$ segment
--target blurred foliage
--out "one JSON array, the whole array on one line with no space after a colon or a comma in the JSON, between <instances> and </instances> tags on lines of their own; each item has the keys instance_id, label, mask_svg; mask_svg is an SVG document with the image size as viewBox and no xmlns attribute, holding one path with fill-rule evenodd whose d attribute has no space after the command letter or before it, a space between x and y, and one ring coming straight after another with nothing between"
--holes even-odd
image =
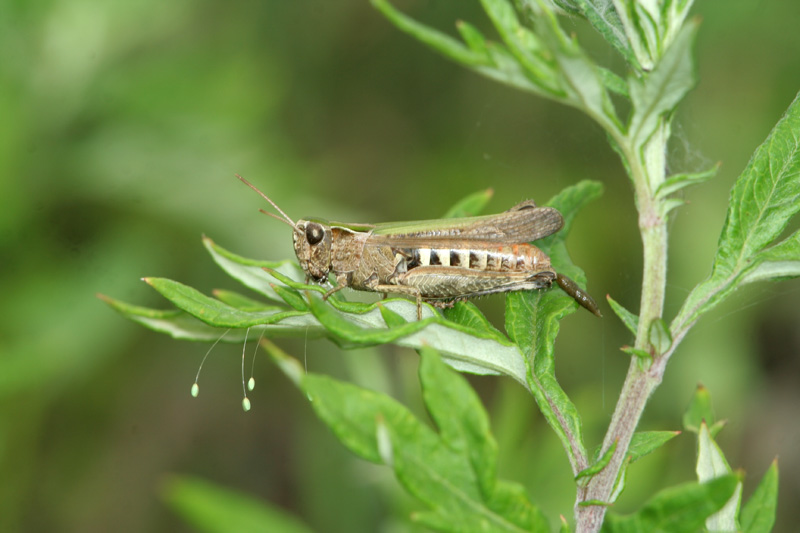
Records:
<instances>
[{"instance_id":1,"label":"blurred foliage","mask_svg":"<svg viewBox=\"0 0 800 533\"><path fill-rule=\"evenodd\" d=\"M170 472L191 475L247 493L299 517L315 531L408 531L409 501L399 494L385 471L354 458L312 417L306 402L265 359L258 359L252 412L240 412L239 345L217 345L201 377L204 393L194 401L188 391L206 345L175 342L125 321L93 296L98 291L147 306L168 306L138 278L147 275L165 276L204 289L236 289L209 259L199 239L203 233L244 256L275 260L293 256L287 228L256 213L262 202L232 176L238 171L265 191L291 216L315 215L340 220L377 221L433 218L466 193L492 186L496 194L487 211L499 211L525 198L544 199L587 176L605 182L607 193L577 218L567 244L574 262L585 269L594 295L610 294L627 309L636 310L642 254L628 182L597 127L575 111L497 85L457 68L397 31L364 0L335 2L101 2L94 0L27 2L0 2L0 282L3 317L0 330L0 531L174 531L189 528L159 500L158 487ZM704 19L696 42L700 83L680 108L671 160L672 171L700 171L722 160L717 177L688 191L673 221L667 316L674 315L687 290L707 275L734 179L800 87L799 3L782 0L766 3L699 3L694 10ZM698 380L713 390L716 416L730 420L719 441L731 464L751 472L743 487L746 499L776 453L782 459L777 531L788 531L799 521L800 457L798 449L800 281L748 288L705 318L684 342L646 413L642 430L677 429ZM559 441L546 427L526 393L509 379L469 378L486 402L500 449L499 476L523 483L542 509L570 514L574 488ZM617 349L631 340L623 324L578 313L564 322L557 346L557 376L582 413L588 443L598 443L624 376L628 358ZM332 374L393 396L422 413L413 351L400 349L342 352L325 341L299 340L280 344L315 372ZM695 441L681 436L632 467L618 511L641 505L641 495L693 478ZM484 20L477 2L398 2L398 6L424 22L451 32L454 19ZM589 52L609 63L615 56L585 24L567 22ZM477 302L499 322L502 296Z\"/></svg>"}]
</instances>

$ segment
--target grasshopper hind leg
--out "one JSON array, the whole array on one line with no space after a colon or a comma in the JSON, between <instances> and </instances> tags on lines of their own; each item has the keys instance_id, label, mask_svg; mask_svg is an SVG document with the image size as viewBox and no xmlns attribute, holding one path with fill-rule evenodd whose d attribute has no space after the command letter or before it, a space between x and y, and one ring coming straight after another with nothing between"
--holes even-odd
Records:
<instances>
[{"instance_id":1,"label":"grasshopper hind leg","mask_svg":"<svg viewBox=\"0 0 800 533\"><path fill-rule=\"evenodd\" d=\"M571 279L566 276L560 274L556 274L556 281L560 288L578 302L583 307L597 316L603 318L596 303L591 296L582 289Z\"/></svg>"}]
</instances>

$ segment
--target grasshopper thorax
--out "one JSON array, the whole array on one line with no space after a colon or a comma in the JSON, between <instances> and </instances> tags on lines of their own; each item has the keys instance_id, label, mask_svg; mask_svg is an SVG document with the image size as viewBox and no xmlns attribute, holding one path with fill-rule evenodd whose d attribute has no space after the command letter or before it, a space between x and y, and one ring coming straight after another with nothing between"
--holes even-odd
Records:
<instances>
[{"instance_id":1,"label":"grasshopper thorax","mask_svg":"<svg viewBox=\"0 0 800 533\"><path fill-rule=\"evenodd\" d=\"M295 252L301 266L306 274L316 282L322 282L326 280L331 269L331 256L332 234L330 225L322 221L316 220L299 220L293 230L293 240Z\"/></svg>"}]
</instances>

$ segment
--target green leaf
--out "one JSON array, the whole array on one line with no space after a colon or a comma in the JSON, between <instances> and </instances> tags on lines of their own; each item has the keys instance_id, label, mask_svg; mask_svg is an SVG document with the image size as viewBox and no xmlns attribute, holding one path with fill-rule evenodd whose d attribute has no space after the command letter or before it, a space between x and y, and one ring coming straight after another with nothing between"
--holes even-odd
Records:
<instances>
[{"instance_id":1,"label":"green leaf","mask_svg":"<svg viewBox=\"0 0 800 533\"><path fill-rule=\"evenodd\" d=\"M689 483L661 491L647 502L641 509L632 515L622 516L611 513L607 515L601 531L611 533L668 532L680 533L700 530L704 525L706 518L721 509L733 494L739 481L735 475L729 475L704 483Z\"/></svg>"},{"instance_id":2,"label":"green leaf","mask_svg":"<svg viewBox=\"0 0 800 533\"><path fill-rule=\"evenodd\" d=\"M250 312L235 308L215 299L207 297L198 291L181 283L163 278L144 278L145 281L180 309L211 326L217 327L244 328L257 325L276 323L286 318L298 316L305 314L297 311L274 311L276 310Z\"/></svg>"},{"instance_id":3,"label":"green leaf","mask_svg":"<svg viewBox=\"0 0 800 533\"><path fill-rule=\"evenodd\" d=\"M601 472L609 463L619 443L615 440L605 453L593 464L580 472L575 476L575 480L579 481L586 477L590 478ZM587 480L582 483L588 482Z\"/></svg>"},{"instance_id":4,"label":"green leaf","mask_svg":"<svg viewBox=\"0 0 800 533\"><path fill-rule=\"evenodd\" d=\"M580 12L603 37L609 44L619 52L632 68L638 70L640 67L631 48L622 23L613 3L603 0L574 0Z\"/></svg>"},{"instance_id":5,"label":"green leaf","mask_svg":"<svg viewBox=\"0 0 800 533\"><path fill-rule=\"evenodd\" d=\"M639 358L642 364L648 364L652 362L653 356L649 351L642 349L637 348L630 346L623 346L619 349L625 353Z\"/></svg>"},{"instance_id":6,"label":"green leaf","mask_svg":"<svg viewBox=\"0 0 800 533\"><path fill-rule=\"evenodd\" d=\"M649 431L647 432L635 432L632 438L627 453L631 462L635 462L642 457L651 453L673 438L680 434L680 431Z\"/></svg>"},{"instance_id":7,"label":"green leaf","mask_svg":"<svg viewBox=\"0 0 800 533\"><path fill-rule=\"evenodd\" d=\"M698 26L697 22L689 22L684 28L652 71L640 77L630 76L628 80L632 109L628 130L628 137L635 146L643 146L659 126L661 117L671 112L695 84L694 64L692 57L692 47Z\"/></svg>"},{"instance_id":8,"label":"green leaf","mask_svg":"<svg viewBox=\"0 0 800 533\"><path fill-rule=\"evenodd\" d=\"M479 215L483 210L493 195L493 189L489 188L466 196L454 205L446 212L442 218L456 218L474 216Z\"/></svg>"},{"instance_id":9,"label":"green leaf","mask_svg":"<svg viewBox=\"0 0 800 533\"><path fill-rule=\"evenodd\" d=\"M176 339L198 341L215 341L220 338L226 329L209 325L180 310L161 311L128 304L104 295L97 295L104 301L121 314L127 318L157 332L164 333ZM312 315L305 314L296 316L289 316L274 324L253 326L252 330L260 332L264 331L265 336L293 336L315 338L323 336L324 330ZM244 340L245 333L244 329L230 331L222 341L232 343L238 343Z\"/></svg>"},{"instance_id":10,"label":"green leaf","mask_svg":"<svg viewBox=\"0 0 800 533\"><path fill-rule=\"evenodd\" d=\"M557 73L559 86L566 94L564 102L586 112L609 132L621 132L623 128L617 116L612 102L605 88L605 80L609 77L603 74L582 50L575 39L570 37L560 28L556 16L542 4L533 7L537 15L534 22L537 31L552 53L558 65Z\"/></svg>"},{"instance_id":11,"label":"green leaf","mask_svg":"<svg viewBox=\"0 0 800 533\"><path fill-rule=\"evenodd\" d=\"M555 374L553 346L559 330L559 320L576 310L578 305L570 296L555 288L544 291L530 291L507 294L505 325L509 336L517 343L527 365L529 386L541 411L561 440L576 474L579 455L585 455L580 418L576 408L558 383ZM557 270L584 285L585 277L582 271L570 261L564 241L574 218L579 210L589 202L599 197L602 192L602 185L596 182L584 181L566 189L547 203L562 213L565 223L561 231L537 242L537 246L550 255L552 263Z\"/></svg>"},{"instance_id":12,"label":"green leaf","mask_svg":"<svg viewBox=\"0 0 800 533\"><path fill-rule=\"evenodd\" d=\"M673 175L666 179L657 189L654 194L656 198L662 199L686 187L702 183L714 177L719 169L721 163L717 163L715 166L708 170L696 173L682 173Z\"/></svg>"},{"instance_id":13,"label":"green leaf","mask_svg":"<svg viewBox=\"0 0 800 533\"><path fill-rule=\"evenodd\" d=\"M216 263L227 273L242 284L274 301L283 303L283 299L273 290L271 285L275 283L276 279L265 272L263 268L270 268L292 279L300 281L304 278L304 274L298 265L291 261L257 261L245 258L228 251L219 246L210 239L204 236L203 243Z\"/></svg>"},{"instance_id":14,"label":"green leaf","mask_svg":"<svg viewBox=\"0 0 800 533\"><path fill-rule=\"evenodd\" d=\"M420 351L421 358L419 372L424 401L444 443L451 449L468 457L484 498L490 497L494 490L496 478L497 445L490 432L489 419L478 396L463 377L455 373L445 365L435 351L424 346Z\"/></svg>"},{"instance_id":15,"label":"green leaf","mask_svg":"<svg viewBox=\"0 0 800 533\"><path fill-rule=\"evenodd\" d=\"M305 312L309 311L309 307L306 301L298 291L290 287L286 287L276 284L271 284L271 286L278 296L282 298L288 305L298 311Z\"/></svg>"},{"instance_id":16,"label":"green leaf","mask_svg":"<svg viewBox=\"0 0 800 533\"><path fill-rule=\"evenodd\" d=\"M767 248L784 230L789 221L800 209L800 138L797 134L800 129L800 96L799 94L765 141L756 151L734 186L731 194L727 216L718 245L711 274L708 278L693 289L672 324L673 335L688 328L700 317L728 297L737 287L746 282L797 276L800 272L800 236L797 232L781 243Z\"/></svg>"},{"instance_id":17,"label":"green leaf","mask_svg":"<svg viewBox=\"0 0 800 533\"><path fill-rule=\"evenodd\" d=\"M538 37L527 28L522 26L512 5L506 0L481 0L481 4L508 48L531 82L537 86L544 93L554 98L563 98L563 89L557 81L557 73L543 53L543 47Z\"/></svg>"},{"instance_id":18,"label":"green leaf","mask_svg":"<svg viewBox=\"0 0 800 533\"><path fill-rule=\"evenodd\" d=\"M233 307L247 311L264 311L281 309L277 306L267 305L262 302L236 292L227 290L216 289L211 292L215 298Z\"/></svg>"},{"instance_id":19,"label":"green leaf","mask_svg":"<svg viewBox=\"0 0 800 533\"><path fill-rule=\"evenodd\" d=\"M702 422L698 438L698 455L696 467L696 473L700 482L704 482L727 475L732 472L720 448L713 439L705 422ZM734 493L722 509L707 518L706 526L709 531L724 531L734 532L739 531L737 520L741 499L742 483L739 482Z\"/></svg>"},{"instance_id":20,"label":"green leaf","mask_svg":"<svg viewBox=\"0 0 800 533\"><path fill-rule=\"evenodd\" d=\"M668 351L672 344L672 339L668 328L663 319L656 319L651 323L649 333L649 341L655 350L657 354L663 354Z\"/></svg>"},{"instance_id":21,"label":"green leaf","mask_svg":"<svg viewBox=\"0 0 800 533\"><path fill-rule=\"evenodd\" d=\"M507 342L508 338L503 333L496 329L475 304L471 302L462 301L455 303L453 307L444 309L443 313L446 319L455 323L463 325L473 330L482 332L489 338L494 338L501 342Z\"/></svg>"},{"instance_id":22,"label":"green leaf","mask_svg":"<svg viewBox=\"0 0 800 533\"><path fill-rule=\"evenodd\" d=\"M774 525L778 495L778 467L776 459L766 472L758 486L742 510L740 520L743 533L767 533L771 531Z\"/></svg>"},{"instance_id":23,"label":"green leaf","mask_svg":"<svg viewBox=\"0 0 800 533\"><path fill-rule=\"evenodd\" d=\"M162 497L169 506L196 530L209 533L237 531L283 533L310 533L312 530L295 518L277 507L258 500L246 494L221 487L201 479L184 476L170 476L162 488Z\"/></svg>"},{"instance_id":24,"label":"green leaf","mask_svg":"<svg viewBox=\"0 0 800 533\"><path fill-rule=\"evenodd\" d=\"M779 280L793 278L800 276L800 231L796 231L782 242L759 253L756 257L757 266L747 271L743 276L741 282L743 284L766 280Z\"/></svg>"},{"instance_id":25,"label":"green leaf","mask_svg":"<svg viewBox=\"0 0 800 533\"><path fill-rule=\"evenodd\" d=\"M702 423L704 422L708 425L714 424L715 418L711 402L710 391L701 384L699 384L686 411L683 416L683 426L685 430L699 434Z\"/></svg>"},{"instance_id":26,"label":"green leaf","mask_svg":"<svg viewBox=\"0 0 800 533\"><path fill-rule=\"evenodd\" d=\"M488 58L490 57L486 40L479 30L467 22L460 20L456 22L456 27L465 43L475 53Z\"/></svg>"},{"instance_id":27,"label":"green leaf","mask_svg":"<svg viewBox=\"0 0 800 533\"><path fill-rule=\"evenodd\" d=\"M392 311L384 306L379 304L378 308L384 321L389 328L399 327L408 323L408 321L399 314Z\"/></svg>"},{"instance_id":28,"label":"green leaf","mask_svg":"<svg viewBox=\"0 0 800 533\"><path fill-rule=\"evenodd\" d=\"M322 301L320 297L314 295L310 300L312 313L326 329L330 338L342 346L348 347L392 343L416 349L429 346L440 351L448 364L461 371L479 374L507 375L527 387L524 363L516 347L506 338L484 330L479 330L446 320L432 310L427 305L423 306L423 320L418 321L416 303L401 299L390 299L382 301L380 305L403 318L406 323L387 328L382 313L374 304L368 312L361 314L346 313Z\"/></svg>"},{"instance_id":29,"label":"green leaf","mask_svg":"<svg viewBox=\"0 0 800 533\"><path fill-rule=\"evenodd\" d=\"M370 0L373 6L377 9L399 29L447 57L466 66L483 66L490 63L484 54L477 53L449 36L419 23L397 10L387 0Z\"/></svg>"},{"instance_id":30,"label":"green leaf","mask_svg":"<svg viewBox=\"0 0 800 533\"><path fill-rule=\"evenodd\" d=\"M616 314L633 335L637 335L638 325L638 316L630 312L608 295L607 296L607 300L615 314Z\"/></svg>"},{"instance_id":31,"label":"green leaf","mask_svg":"<svg viewBox=\"0 0 800 533\"><path fill-rule=\"evenodd\" d=\"M420 378L424 399L430 413L440 430L438 434L417 419L404 407L389 397L320 375L296 373L299 362L289 366L286 361L278 362L302 388L316 413L351 451L372 462L381 463L389 460L398 480L409 493L431 508L431 512L421 514L415 518L436 528L448 523L450 530L520 531L548 531L547 523L540 511L529 502L525 493L519 486L494 480L498 448L489 432L487 416L477 397L462 377L445 367L433 349L423 349L421 355Z\"/></svg>"}]
</instances>

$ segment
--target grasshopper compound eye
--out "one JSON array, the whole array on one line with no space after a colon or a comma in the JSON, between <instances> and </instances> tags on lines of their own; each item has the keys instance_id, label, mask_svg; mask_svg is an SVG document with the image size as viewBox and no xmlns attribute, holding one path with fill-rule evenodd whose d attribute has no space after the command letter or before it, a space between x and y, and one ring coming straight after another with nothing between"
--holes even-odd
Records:
<instances>
[{"instance_id":1,"label":"grasshopper compound eye","mask_svg":"<svg viewBox=\"0 0 800 533\"><path fill-rule=\"evenodd\" d=\"M316 245L322 240L324 236L324 232L323 228L320 224L316 223L309 223L306 227L306 239L310 245Z\"/></svg>"}]
</instances>

